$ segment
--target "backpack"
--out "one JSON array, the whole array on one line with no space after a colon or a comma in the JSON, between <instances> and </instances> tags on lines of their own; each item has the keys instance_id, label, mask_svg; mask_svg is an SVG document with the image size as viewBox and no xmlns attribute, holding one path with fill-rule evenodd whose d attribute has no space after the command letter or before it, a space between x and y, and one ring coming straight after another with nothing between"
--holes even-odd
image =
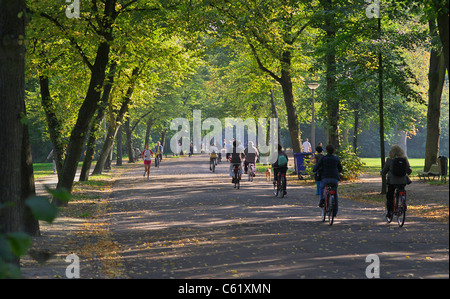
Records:
<instances>
[{"instance_id":1,"label":"backpack","mask_svg":"<svg viewBox=\"0 0 450 299\"><path fill-rule=\"evenodd\" d=\"M391 171L394 176L402 177L407 175L407 162L405 158L395 158L392 163Z\"/></svg>"},{"instance_id":2,"label":"backpack","mask_svg":"<svg viewBox=\"0 0 450 299\"><path fill-rule=\"evenodd\" d=\"M278 158L277 163L279 167L282 167L287 165L287 160L286 156L282 155L279 155Z\"/></svg>"}]
</instances>

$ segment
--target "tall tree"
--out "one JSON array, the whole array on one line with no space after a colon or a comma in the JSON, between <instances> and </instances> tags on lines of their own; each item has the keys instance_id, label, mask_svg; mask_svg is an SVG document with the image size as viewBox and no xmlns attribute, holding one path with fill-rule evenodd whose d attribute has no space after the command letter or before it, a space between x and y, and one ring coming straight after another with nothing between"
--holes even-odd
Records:
<instances>
[{"instance_id":1,"label":"tall tree","mask_svg":"<svg viewBox=\"0 0 450 299\"><path fill-rule=\"evenodd\" d=\"M293 90L293 79L297 70L293 67L301 53L297 49L301 47L300 38L309 24L307 5L302 1L270 1L259 3L251 1L239 1L226 0L222 1L206 1L213 9L210 16L208 29L217 28L213 33L231 37L237 41L243 40L247 43L259 69L270 76L282 87L290 135L294 153L301 152L299 125Z\"/></svg>"},{"instance_id":2,"label":"tall tree","mask_svg":"<svg viewBox=\"0 0 450 299\"><path fill-rule=\"evenodd\" d=\"M0 233L28 231L31 226L25 227L26 223L24 216L31 213L24 213L24 200L34 189L34 181L32 180L31 155L26 124L25 98L25 44L26 6L25 1L7 0L1 0L0 5L0 124L0 153L2 157L0 164L0 174L2 178L0 182ZM36 223L31 224L36 227L30 232L37 233Z\"/></svg>"}]
</instances>

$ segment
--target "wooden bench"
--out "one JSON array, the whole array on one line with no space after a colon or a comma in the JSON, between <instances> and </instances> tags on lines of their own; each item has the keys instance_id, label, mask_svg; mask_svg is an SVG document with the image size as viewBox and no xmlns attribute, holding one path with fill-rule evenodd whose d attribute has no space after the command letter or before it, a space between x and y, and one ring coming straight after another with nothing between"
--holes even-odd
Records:
<instances>
[{"instance_id":1,"label":"wooden bench","mask_svg":"<svg viewBox=\"0 0 450 299\"><path fill-rule=\"evenodd\" d=\"M441 169L438 164L432 164L428 172L418 172L418 175L419 179L430 180L430 178L433 178L433 181L436 177L439 178L441 177L441 173L440 169Z\"/></svg>"}]
</instances>

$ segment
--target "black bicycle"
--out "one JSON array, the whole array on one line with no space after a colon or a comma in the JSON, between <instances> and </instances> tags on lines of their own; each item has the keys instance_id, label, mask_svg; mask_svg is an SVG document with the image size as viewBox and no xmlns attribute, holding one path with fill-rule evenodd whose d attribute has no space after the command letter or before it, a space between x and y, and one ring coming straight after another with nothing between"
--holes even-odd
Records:
<instances>
[{"instance_id":1,"label":"black bicycle","mask_svg":"<svg viewBox=\"0 0 450 299\"><path fill-rule=\"evenodd\" d=\"M233 167L233 178L234 188L239 189L240 187L241 173L240 166L238 164L234 164Z\"/></svg>"},{"instance_id":2,"label":"black bicycle","mask_svg":"<svg viewBox=\"0 0 450 299\"><path fill-rule=\"evenodd\" d=\"M280 194L281 199L282 197L283 199L286 193L286 173L282 173L281 171L278 171L277 175L277 179L273 182L274 186L274 194L277 198Z\"/></svg>"},{"instance_id":3,"label":"black bicycle","mask_svg":"<svg viewBox=\"0 0 450 299\"><path fill-rule=\"evenodd\" d=\"M386 219L389 224L392 221L394 216L396 216L399 227L401 227L405 224L407 206L406 203L406 194L405 185L395 185L394 210L392 214L387 213L387 206L386 209Z\"/></svg>"},{"instance_id":4,"label":"black bicycle","mask_svg":"<svg viewBox=\"0 0 450 299\"><path fill-rule=\"evenodd\" d=\"M336 207L336 200L337 186L331 184L326 186L324 189L324 204L322 210L322 222L325 222L327 218L330 226L333 224Z\"/></svg>"},{"instance_id":5,"label":"black bicycle","mask_svg":"<svg viewBox=\"0 0 450 299\"><path fill-rule=\"evenodd\" d=\"M217 163L217 158L210 158L210 170L212 170L212 172L215 172L215 170Z\"/></svg>"}]
</instances>

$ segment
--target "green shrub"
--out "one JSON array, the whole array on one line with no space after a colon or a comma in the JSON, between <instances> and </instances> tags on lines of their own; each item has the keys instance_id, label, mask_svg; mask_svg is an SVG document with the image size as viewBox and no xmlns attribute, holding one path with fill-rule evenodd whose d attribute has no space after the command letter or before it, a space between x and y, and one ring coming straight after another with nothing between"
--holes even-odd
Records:
<instances>
[{"instance_id":1,"label":"green shrub","mask_svg":"<svg viewBox=\"0 0 450 299\"><path fill-rule=\"evenodd\" d=\"M362 173L364 164L359 156L351 150L351 146L343 146L337 150L335 154L339 157L343 168L341 179L344 180L350 180L355 179ZM313 166L314 168L314 159L305 159L306 172L309 174L311 179L314 179ZM324 151L324 156L326 153Z\"/></svg>"},{"instance_id":2,"label":"green shrub","mask_svg":"<svg viewBox=\"0 0 450 299\"><path fill-rule=\"evenodd\" d=\"M340 160L343 168L342 175L342 180L349 180L356 179L362 172L364 164L361 160L356 153L352 152L351 146L341 146L336 153Z\"/></svg>"}]
</instances>

